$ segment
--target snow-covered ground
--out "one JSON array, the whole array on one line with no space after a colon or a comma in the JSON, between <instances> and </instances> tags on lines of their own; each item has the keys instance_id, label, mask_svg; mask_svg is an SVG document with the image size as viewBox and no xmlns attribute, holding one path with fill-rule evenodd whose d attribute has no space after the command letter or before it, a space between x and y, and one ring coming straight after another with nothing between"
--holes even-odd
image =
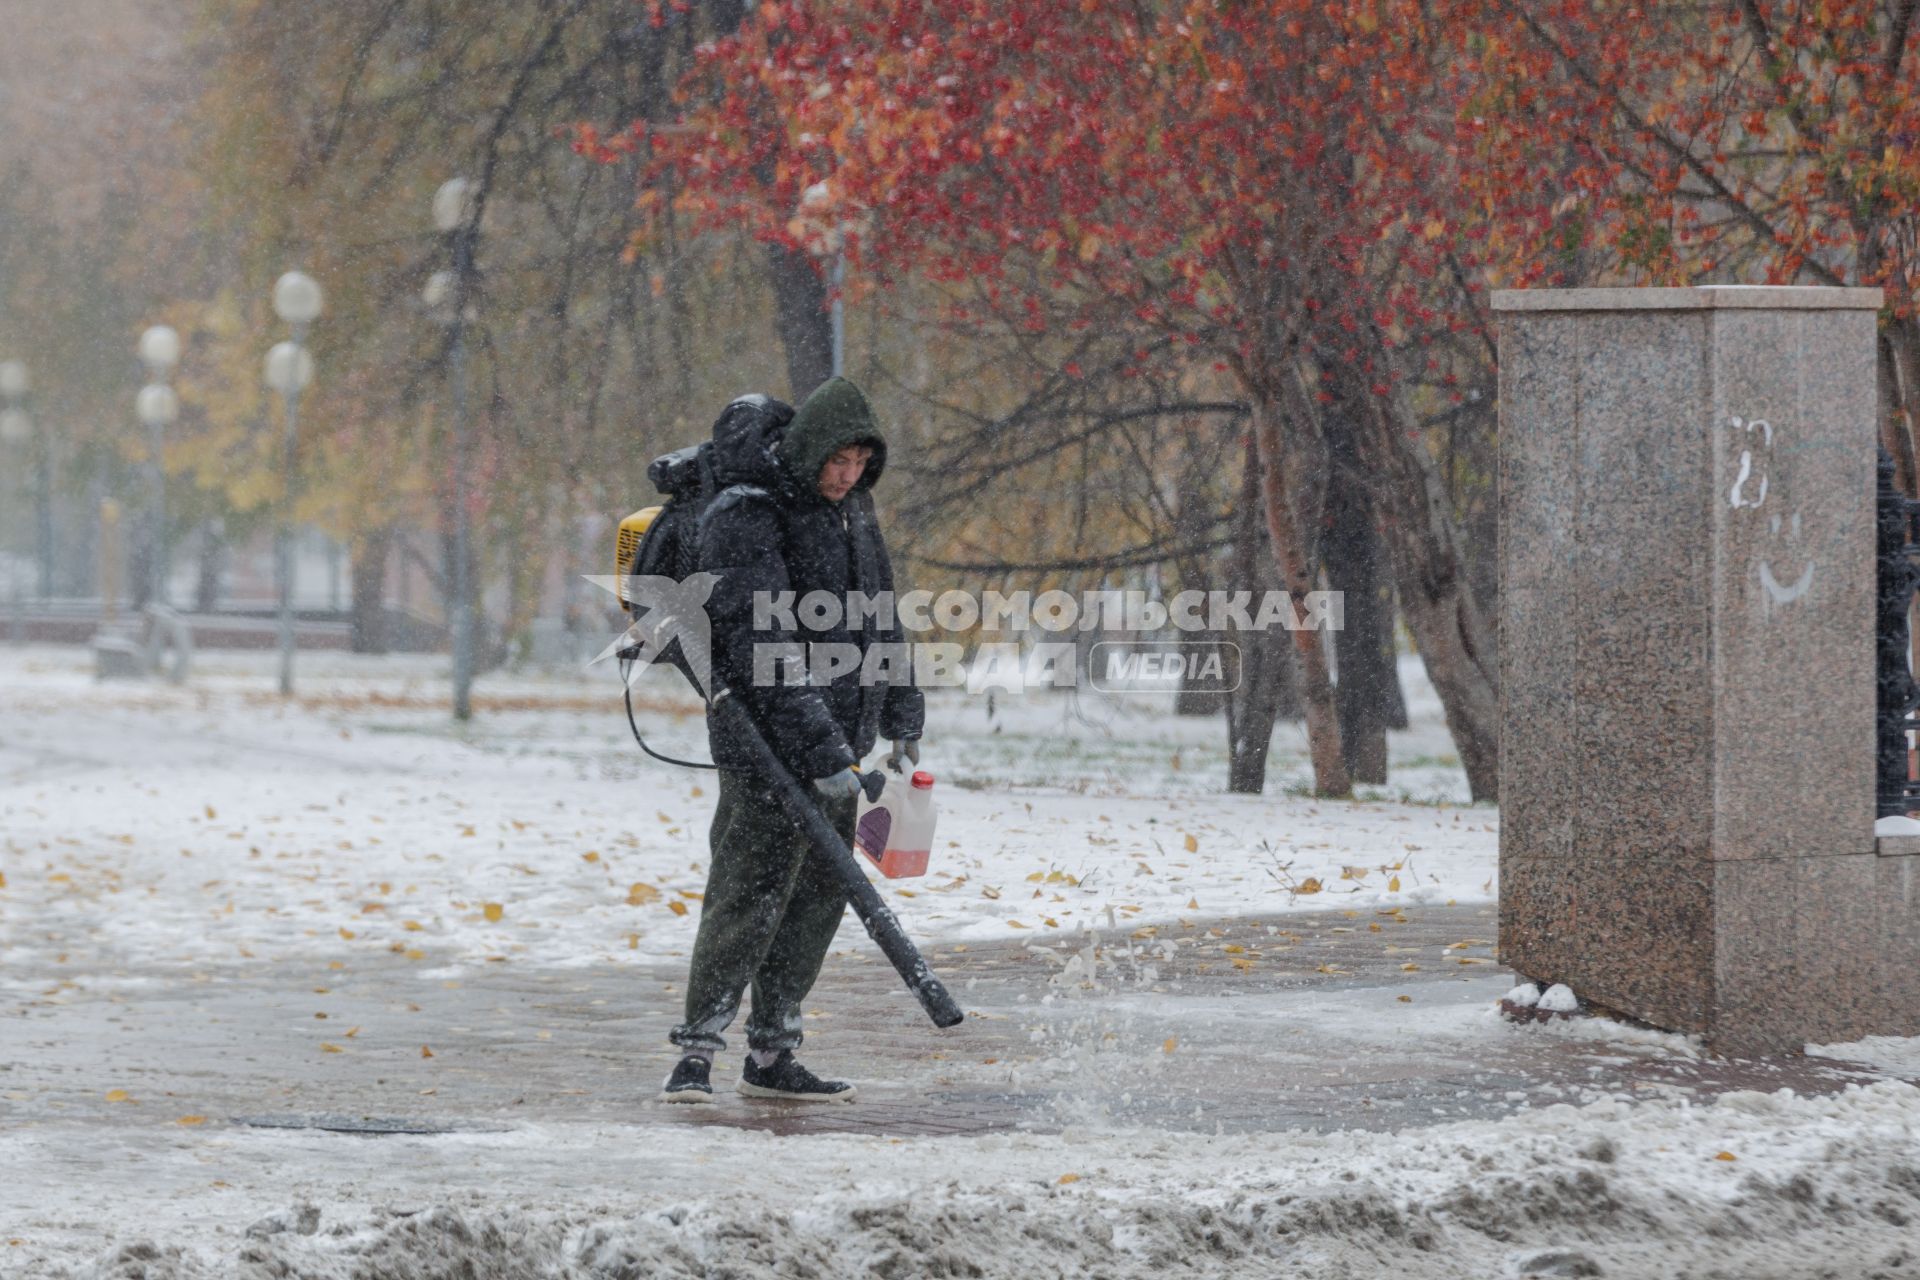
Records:
<instances>
[{"instance_id":1,"label":"snow-covered ground","mask_svg":"<svg viewBox=\"0 0 1920 1280\"><path fill-rule=\"evenodd\" d=\"M1211 1021L1328 1028L1330 1043L1458 1063L1458 1092L1484 1087L1475 1046L1498 1034L1598 1038L1588 1105L1525 1106L1511 1117L1386 1129L1217 1135L1125 1127L1091 1105L1062 1132L933 1137L796 1135L535 1118L483 1131L381 1139L200 1124L128 1098L124 1124L45 1107L21 1123L0 1103L0 1275L92 1277L765 1276L1899 1276L1920 1269L1920 1088L1889 1078L1829 1096L1734 1091L1707 1104L1631 1077L1634 1062L1696 1053L1684 1039L1602 1023L1513 1030L1486 1009L1500 982L1465 975L1449 999L1413 1004L1390 988L1326 989L1220 1003ZM302 655L299 700L276 699L270 655L206 655L190 687L94 684L80 650L0 650L0 999L45 1002L50 971L124 1001L207 969L379 961L441 986L465 975L659 963L690 949L704 874L712 779L644 760L630 742L611 671L488 677L470 727L447 720L443 660ZM1351 804L1311 800L1298 729L1278 734L1268 796L1227 796L1220 724L1176 719L1154 700L1051 697L935 700L924 765L938 775L942 818L931 875L884 886L913 934L955 948L975 939L1065 942L1087 925L1120 932L1326 906L1372 911L1493 898L1497 812L1472 805L1417 660L1403 665L1415 725L1392 739L1392 785ZM1181 1090L1188 1049L1079 1044L1072 1008L1034 1032L1041 1066L1131 1088ZM700 720L664 681L641 688L643 728L669 754L705 755ZM1136 984L1099 1004L1101 1026L1175 1011L1186 995ZM1897 1075L1920 1070L1916 1041L1878 1040L1817 1050ZM1319 1043L1307 1035L1248 1064L1257 1073L1306 1068ZM49 1024L0 1019L0 1069L8 1036Z\"/></svg>"},{"instance_id":2,"label":"snow-covered ground","mask_svg":"<svg viewBox=\"0 0 1920 1280\"><path fill-rule=\"evenodd\" d=\"M690 949L707 862L714 777L650 761L634 747L611 669L485 681L477 719L460 729L447 716L439 662L304 655L296 705L272 697L271 655L207 655L190 687L95 685L81 650L0 651L0 823L7 883L0 895L8 958L61 954L87 970L392 949L448 973L493 957L549 965L647 962ZM1222 725L1169 716L1167 701L1000 697L994 717L962 693L934 701L922 762L936 777L941 820L928 876L881 884L916 937L975 939L1172 922L1195 913L1252 914L1302 906L1372 907L1489 899L1494 891L1497 811L1463 805L1465 785L1417 660L1405 665L1415 727L1393 736L1394 788L1423 802L1318 803L1307 796L1304 739L1292 725L1278 734L1268 796L1226 795ZM704 722L664 671L638 694L643 733L668 755L705 760Z\"/></svg>"},{"instance_id":3,"label":"snow-covered ground","mask_svg":"<svg viewBox=\"0 0 1920 1280\"><path fill-rule=\"evenodd\" d=\"M62 1218L123 1223L116 1247L70 1269L55 1255L35 1274L156 1280L242 1276L352 1277L1235 1276L1492 1278L1522 1276L1898 1278L1916 1266L1911 1223L1920 1211L1920 1089L1890 1081L1819 1099L1753 1092L1726 1094L1709 1108L1668 1101L1549 1107L1516 1121L1463 1123L1403 1132L1280 1133L1228 1138L1095 1131L910 1140L827 1136L795 1138L709 1128L669 1145L636 1143L630 1126L522 1125L506 1132L373 1140L312 1133L179 1134L129 1143L139 1190L111 1170L59 1190ZM7 1168L58 1166L58 1147L91 1137L54 1130L0 1138Z\"/></svg>"}]
</instances>

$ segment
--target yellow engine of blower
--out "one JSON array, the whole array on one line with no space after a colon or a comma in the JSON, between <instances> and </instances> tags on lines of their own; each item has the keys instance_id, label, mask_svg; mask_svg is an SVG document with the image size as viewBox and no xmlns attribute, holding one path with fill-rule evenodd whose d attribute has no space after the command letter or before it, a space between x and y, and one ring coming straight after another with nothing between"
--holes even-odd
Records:
<instances>
[{"instance_id":1,"label":"yellow engine of blower","mask_svg":"<svg viewBox=\"0 0 1920 1280\"><path fill-rule=\"evenodd\" d=\"M629 599L627 577L632 573L634 558L642 538L663 508L658 505L639 510L625 517L620 523L617 530L615 575L618 582L618 595L622 606L630 609L633 602Z\"/></svg>"}]
</instances>

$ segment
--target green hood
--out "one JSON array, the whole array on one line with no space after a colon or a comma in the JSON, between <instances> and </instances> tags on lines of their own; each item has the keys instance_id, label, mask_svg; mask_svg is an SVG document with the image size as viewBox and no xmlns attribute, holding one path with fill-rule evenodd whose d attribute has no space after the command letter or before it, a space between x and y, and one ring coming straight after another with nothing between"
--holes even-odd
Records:
<instances>
[{"instance_id":1,"label":"green hood","mask_svg":"<svg viewBox=\"0 0 1920 1280\"><path fill-rule=\"evenodd\" d=\"M796 481L812 492L822 467L834 451L856 442L869 445L874 451L855 490L872 488L884 468L887 447L864 394L851 380L834 376L813 391L797 410L776 449L777 458Z\"/></svg>"}]
</instances>

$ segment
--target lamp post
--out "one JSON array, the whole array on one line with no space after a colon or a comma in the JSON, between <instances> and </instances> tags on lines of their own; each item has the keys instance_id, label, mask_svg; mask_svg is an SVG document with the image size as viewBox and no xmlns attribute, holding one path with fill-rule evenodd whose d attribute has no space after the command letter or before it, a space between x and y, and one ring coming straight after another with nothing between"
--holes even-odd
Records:
<instances>
[{"instance_id":1,"label":"lamp post","mask_svg":"<svg viewBox=\"0 0 1920 1280\"><path fill-rule=\"evenodd\" d=\"M468 463L465 329L471 306L477 221L471 183L459 176L442 183L431 200L434 225L447 242L452 267L432 273L422 297L430 316L447 328L453 450L454 560L449 574L452 596L453 715L460 721L470 720L475 641L468 501Z\"/></svg>"},{"instance_id":2,"label":"lamp post","mask_svg":"<svg viewBox=\"0 0 1920 1280\"><path fill-rule=\"evenodd\" d=\"M24 447L33 437L33 426L25 408L25 399L30 388L26 366L16 359L0 363L0 443L10 447ZM23 589L16 574L9 573L13 581L14 637L17 642L25 640ZM44 598L46 589L43 581L42 592Z\"/></svg>"},{"instance_id":3,"label":"lamp post","mask_svg":"<svg viewBox=\"0 0 1920 1280\"><path fill-rule=\"evenodd\" d=\"M153 489L149 561L150 573L149 602L165 605L166 563L165 547L166 483L162 455L166 428L178 419L179 399L167 380L179 360L181 345L177 332L168 325L153 325L143 332L138 343L138 354L151 379L136 396L136 414L148 429Z\"/></svg>"},{"instance_id":4,"label":"lamp post","mask_svg":"<svg viewBox=\"0 0 1920 1280\"><path fill-rule=\"evenodd\" d=\"M275 541L279 654L279 690L282 696L291 696L293 689L294 636L291 599L293 574L292 547L292 510L296 495L296 467L299 394L313 381L314 361L304 342L307 329L323 310L324 298L318 283L300 271L288 271L276 281L271 299L275 312L291 328L291 339L275 344L267 354L264 366L265 385L282 395L284 414L283 496Z\"/></svg>"},{"instance_id":5,"label":"lamp post","mask_svg":"<svg viewBox=\"0 0 1920 1280\"><path fill-rule=\"evenodd\" d=\"M826 256L829 293L829 330L831 375L843 376L845 369L845 312L843 296L846 276L846 246L849 233L858 229L858 224L847 219L844 213L834 213L831 181L822 180L803 190L796 213L797 219L814 233L817 246L814 251L817 256ZM795 388L795 395L804 394Z\"/></svg>"},{"instance_id":6,"label":"lamp post","mask_svg":"<svg viewBox=\"0 0 1920 1280\"><path fill-rule=\"evenodd\" d=\"M38 566L38 593L43 603L52 598L53 586L51 492L51 441L41 434L36 441L36 547ZM36 432L28 401L31 388L27 366L19 360L0 361L0 434L14 444L35 438Z\"/></svg>"}]
</instances>

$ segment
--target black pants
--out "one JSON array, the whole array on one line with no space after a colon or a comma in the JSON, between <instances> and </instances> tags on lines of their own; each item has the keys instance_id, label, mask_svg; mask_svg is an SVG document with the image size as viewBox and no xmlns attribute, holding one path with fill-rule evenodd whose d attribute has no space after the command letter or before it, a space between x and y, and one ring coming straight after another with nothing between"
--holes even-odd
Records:
<instances>
[{"instance_id":1,"label":"black pants","mask_svg":"<svg viewBox=\"0 0 1920 1280\"><path fill-rule=\"evenodd\" d=\"M768 780L751 773L724 769L710 837L712 861L688 978L684 1023L670 1033L671 1042L684 1048L720 1051L726 1047L721 1033L734 1021L744 990L752 986L752 1010L745 1027L749 1048L771 1051L796 1048L802 1043L801 1003L812 988L845 910L846 890L812 843L781 807ZM843 838L851 842L857 802L850 799L828 814Z\"/></svg>"}]
</instances>

